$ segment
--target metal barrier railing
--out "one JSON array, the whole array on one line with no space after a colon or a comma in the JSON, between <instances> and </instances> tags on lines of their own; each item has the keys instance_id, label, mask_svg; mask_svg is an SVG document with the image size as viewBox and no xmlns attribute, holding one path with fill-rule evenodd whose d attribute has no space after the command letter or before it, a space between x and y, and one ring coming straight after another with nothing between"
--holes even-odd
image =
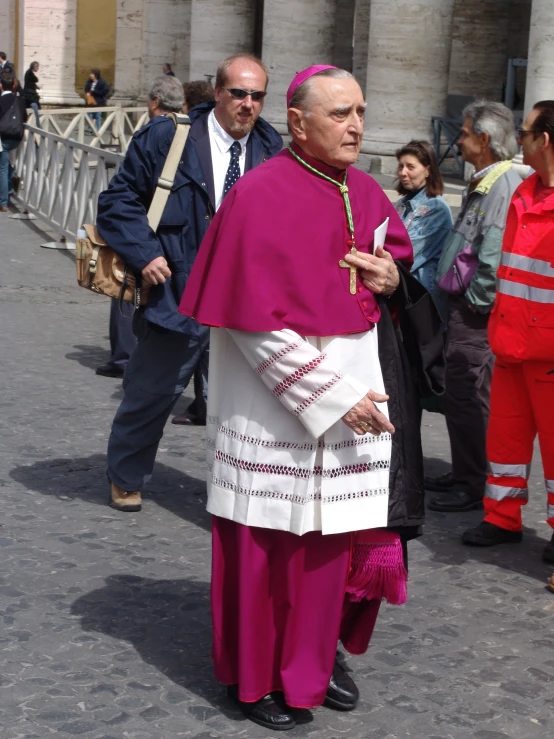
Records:
<instances>
[{"instance_id":1,"label":"metal barrier railing","mask_svg":"<svg viewBox=\"0 0 554 739\"><path fill-rule=\"evenodd\" d=\"M94 147L112 147L123 153L126 152L133 134L143 126L148 120L148 108L101 107L103 108L77 108L40 110L39 114L40 126L42 130L56 134L61 137ZM89 115L101 112L103 119L98 131Z\"/></svg>"},{"instance_id":2,"label":"metal barrier railing","mask_svg":"<svg viewBox=\"0 0 554 739\"><path fill-rule=\"evenodd\" d=\"M16 151L15 169L22 183L19 192L11 198L25 210L44 221L66 239L74 240L82 223L95 223L98 195L107 188L109 181L118 168L124 157L124 153L118 153L80 142L68 137L26 124L23 142Z\"/></svg>"}]
</instances>

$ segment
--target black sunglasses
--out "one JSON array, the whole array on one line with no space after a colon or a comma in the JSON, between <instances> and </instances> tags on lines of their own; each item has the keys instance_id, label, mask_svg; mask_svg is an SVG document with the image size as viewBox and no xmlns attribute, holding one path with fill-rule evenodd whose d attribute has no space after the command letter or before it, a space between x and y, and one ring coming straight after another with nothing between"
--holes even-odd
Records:
<instances>
[{"instance_id":1,"label":"black sunglasses","mask_svg":"<svg viewBox=\"0 0 554 739\"><path fill-rule=\"evenodd\" d=\"M223 88L231 94L233 98L242 100L246 98L246 97L251 95L252 101L260 101L267 95L267 91L248 91L243 89L237 88Z\"/></svg>"}]
</instances>

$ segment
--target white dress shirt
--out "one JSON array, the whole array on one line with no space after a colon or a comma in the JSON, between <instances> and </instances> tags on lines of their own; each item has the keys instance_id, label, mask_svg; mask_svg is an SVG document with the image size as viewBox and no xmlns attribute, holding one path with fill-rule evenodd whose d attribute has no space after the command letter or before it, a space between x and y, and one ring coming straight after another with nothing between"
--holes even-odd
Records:
<instances>
[{"instance_id":1,"label":"white dress shirt","mask_svg":"<svg viewBox=\"0 0 554 739\"><path fill-rule=\"evenodd\" d=\"M216 212L219 208L223 198L223 192L225 179L231 158L230 148L235 141L220 125L215 116L214 109L209 113L208 122L208 130L209 134L212 163ZM241 147L241 152L239 158L239 164L241 176L245 173L246 146L250 133L249 133L238 141Z\"/></svg>"}]
</instances>

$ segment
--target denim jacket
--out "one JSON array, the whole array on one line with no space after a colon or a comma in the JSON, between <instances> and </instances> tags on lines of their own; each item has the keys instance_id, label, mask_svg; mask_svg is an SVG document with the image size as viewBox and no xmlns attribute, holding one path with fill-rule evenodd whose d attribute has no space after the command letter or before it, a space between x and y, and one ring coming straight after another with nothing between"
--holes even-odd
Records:
<instances>
[{"instance_id":1,"label":"denim jacket","mask_svg":"<svg viewBox=\"0 0 554 739\"><path fill-rule=\"evenodd\" d=\"M435 284L435 278L440 257L447 237L452 227L453 221L452 214L449 206L441 196L429 197L425 188L414 196L405 195L396 202L395 207L405 226L412 243L414 254L414 263L411 271L418 280L431 294L443 319L445 318L446 296Z\"/></svg>"}]
</instances>

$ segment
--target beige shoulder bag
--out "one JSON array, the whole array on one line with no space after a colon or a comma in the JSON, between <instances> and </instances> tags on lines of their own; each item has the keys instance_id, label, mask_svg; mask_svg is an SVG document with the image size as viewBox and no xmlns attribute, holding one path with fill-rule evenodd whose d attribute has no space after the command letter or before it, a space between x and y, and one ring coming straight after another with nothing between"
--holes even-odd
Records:
<instances>
[{"instance_id":1,"label":"beige shoulder bag","mask_svg":"<svg viewBox=\"0 0 554 739\"><path fill-rule=\"evenodd\" d=\"M140 280L126 266L123 259L116 253L98 233L96 225L83 225L87 236L76 240L76 263L78 284L88 290L127 302L133 302L136 308L147 303L149 287L141 287ZM148 213L148 222L152 229L156 232L171 191L190 128L190 122L188 116L177 114L168 114L176 123L176 132L154 194Z\"/></svg>"}]
</instances>

